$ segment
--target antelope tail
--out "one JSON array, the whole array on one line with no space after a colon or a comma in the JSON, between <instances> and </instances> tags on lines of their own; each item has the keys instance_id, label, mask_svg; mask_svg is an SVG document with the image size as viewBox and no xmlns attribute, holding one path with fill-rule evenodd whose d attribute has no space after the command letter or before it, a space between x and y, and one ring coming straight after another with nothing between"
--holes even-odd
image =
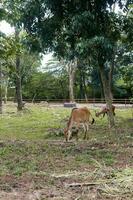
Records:
<instances>
[{"instance_id":1,"label":"antelope tail","mask_svg":"<svg viewBox=\"0 0 133 200\"><path fill-rule=\"evenodd\" d=\"M92 124L96 121L95 120L93 117L92 120L91 124Z\"/></svg>"}]
</instances>

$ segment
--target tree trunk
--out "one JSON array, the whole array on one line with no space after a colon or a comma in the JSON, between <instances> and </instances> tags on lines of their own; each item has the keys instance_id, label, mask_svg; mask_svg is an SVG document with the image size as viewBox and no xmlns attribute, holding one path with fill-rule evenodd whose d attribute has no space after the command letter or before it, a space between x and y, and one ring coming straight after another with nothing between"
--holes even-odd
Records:
<instances>
[{"instance_id":1,"label":"tree trunk","mask_svg":"<svg viewBox=\"0 0 133 200\"><path fill-rule=\"evenodd\" d=\"M109 127L113 127L115 125L114 118L112 110L112 100L110 88L109 83L109 81L106 77L105 73L104 66L100 66L100 73L103 86L104 93L105 99L107 106L109 109L108 115Z\"/></svg>"},{"instance_id":2,"label":"tree trunk","mask_svg":"<svg viewBox=\"0 0 133 200\"><path fill-rule=\"evenodd\" d=\"M113 75L115 63L114 59L115 61L115 50L114 53L112 57L112 60L110 65L109 78L108 76L109 80L109 84L111 97L113 100L112 86L113 88Z\"/></svg>"},{"instance_id":3,"label":"tree trunk","mask_svg":"<svg viewBox=\"0 0 133 200\"><path fill-rule=\"evenodd\" d=\"M86 78L85 76L85 72L83 72L83 83L84 93L84 97L86 101L87 103L88 101L87 92L86 81L85 77Z\"/></svg>"},{"instance_id":4,"label":"tree trunk","mask_svg":"<svg viewBox=\"0 0 133 200\"><path fill-rule=\"evenodd\" d=\"M0 114L2 114L2 67L0 63Z\"/></svg>"},{"instance_id":5,"label":"tree trunk","mask_svg":"<svg viewBox=\"0 0 133 200\"><path fill-rule=\"evenodd\" d=\"M74 102L74 85L73 74L69 74L69 94L70 102Z\"/></svg>"},{"instance_id":6,"label":"tree trunk","mask_svg":"<svg viewBox=\"0 0 133 200\"><path fill-rule=\"evenodd\" d=\"M8 78L6 76L5 80L4 91L4 104L8 103L7 102L7 98L8 86Z\"/></svg>"},{"instance_id":7,"label":"tree trunk","mask_svg":"<svg viewBox=\"0 0 133 200\"><path fill-rule=\"evenodd\" d=\"M20 59L20 53L18 49L18 52L16 54L16 94L17 102L18 106L17 107L18 111L21 111L23 108L22 95L21 80L21 74ZM19 32L17 28L16 27L15 34L16 42L19 42Z\"/></svg>"},{"instance_id":8,"label":"tree trunk","mask_svg":"<svg viewBox=\"0 0 133 200\"><path fill-rule=\"evenodd\" d=\"M68 68L69 80L69 94L70 102L74 102L75 101L74 94L74 82L75 74L77 67L77 60L73 60L71 61L67 64Z\"/></svg>"},{"instance_id":9,"label":"tree trunk","mask_svg":"<svg viewBox=\"0 0 133 200\"><path fill-rule=\"evenodd\" d=\"M113 71L114 67L111 63L111 67L109 73L109 82L110 94L112 101L113 99L112 87L112 83Z\"/></svg>"},{"instance_id":10,"label":"tree trunk","mask_svg":"<svg viewBox=\"0 0 133 200\"><path fill-rule=\"evenodd\" d=\"M102 83L100 71L99 72L98 74L100 83L101 89L100 87L101 91L101 102L103 102L104 96L103 83Z\"/></svg>"},{"instance_id":11,"label":"tree trunk","mask_svg":"<svg viewBox=\"0 0 133 200\"><path fill-rule=\"evenodd\" d=\"M37 94L36 92L33 96L32 101L33 104L35 99L35 98Z\"/></svg>"},{"instance_id":12,"label":"tree trunk","mask_svg":"<svg viewBox=\"0 0 133 200\"><path fill-rule=\"evenodd\" d=\"M79 67L80 82L80 85L79 83L80 89L80 99L83 99L84 97L83 84L83 76L82 71L80 66Z\"/></svg>"}]
</instances>

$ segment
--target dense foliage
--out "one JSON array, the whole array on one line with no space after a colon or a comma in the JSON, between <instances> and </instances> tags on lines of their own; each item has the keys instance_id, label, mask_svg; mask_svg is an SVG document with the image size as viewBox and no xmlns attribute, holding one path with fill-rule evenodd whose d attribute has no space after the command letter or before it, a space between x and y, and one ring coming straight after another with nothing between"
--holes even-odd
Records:
<instances>
[{"instance_id":1,"label":"dense foliage","mask_svg":"<svg viewBox=\"0 0 133 200\"><path fill-rule=\"evenodd\" d=\"M68 74L66 69L63 64L60 70L53 64L54 70L51 71L49 64L46 66L47 70L42 71L38 71L38 67L40 66L40 57L37 53L43 53L53 51L56 59L68 61L74 59L75 57L79 60L76 72L74 87L75 98L104 98L105 94L100 72L100 66L104 66L104 69L107 80L112 64L114 67L112 85L112 91L114 98L128 98L132 97L133 91L133 81L132 77L133 69L133 53L132 44L133 40L132 27L133 19L132 1L110 0L92 1L84 0L86 1L74 0L69 1L61 0L41 0L37 1L33 0L16 1L12 0L4 0L1 7L0 18L1 20L5 19L12 25L19 29L19 31L24 31L28 32L20 39L19 43L12 37L3 40L7 43L2 51L3 39L0 40L0 45L4 62L9 79L9 96L11 93L12 87L15 87L14 77L15 75L15 54L18 47L21 55L21 76L23 97L29 99L35 98L38 99L69 99L69 89ZM56 65L61 65L59 61ZM117 11L118 7L121 12Z\"/></svg>"}]
</instances>

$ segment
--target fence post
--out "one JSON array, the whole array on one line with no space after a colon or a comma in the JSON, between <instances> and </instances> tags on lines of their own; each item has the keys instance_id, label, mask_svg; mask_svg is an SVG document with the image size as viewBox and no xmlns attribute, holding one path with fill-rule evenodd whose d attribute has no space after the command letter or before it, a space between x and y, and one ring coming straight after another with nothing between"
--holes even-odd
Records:
<instances>
[{"instance_id":1,"label":"fence post","mask_svg":"<svg viewBox=\"0 0 133 200\"><path fill-rule=\"evenodd\" d=\"M95 108L95 98L93 98L93 105Z\"/></svg>"},{"instance_id":2,"label":"fence post","mask_svg":"<svg viewBox=\"0 0 133 200\"><path fill-rule=\"evenodd\" d=\"M126 98L125 100L125 108L126 106Z\"/></svg>"}]
</instances>

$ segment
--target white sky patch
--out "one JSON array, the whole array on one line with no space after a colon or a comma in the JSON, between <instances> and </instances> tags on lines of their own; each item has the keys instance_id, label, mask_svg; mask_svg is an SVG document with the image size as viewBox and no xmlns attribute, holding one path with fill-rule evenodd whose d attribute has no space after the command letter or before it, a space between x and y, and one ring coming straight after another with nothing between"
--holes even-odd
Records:
<instances>
[{"instance_id":1,"label":"white sky patch","mask_svg":"<svg viewBox=\"0 0 133 200\"><path fill-rule=\"evenodd\" d=\"M8 23L4 20L3 19L0 23L0 31L9 36L10 35L14 34L15 30L13 26L12 28L9 23ZM42 65L40 69L42 72L44 67L45 68L48 61L52 59L52 57L53 53L48 53L50 54L43 55L43 57L41 65Z\"/></svg>"},{"instance_id":2,"label":"white sky patch","mask_svg":"<svg viewBox=\"0 0 133 200\"><path fill-rule=\"evenodd\" d=\"M4 20L0 22L0 31L6 34L7 35L13 34L14 32L14 27L11 27L9 23L8 23Z\"/></svg>"},{"instance_id":3,"label":"white sky patch","mask_svg":"<svg viewBox=\"0 0 133 200\"><path fill-rule=\"evenodd\" d=\"M46 67L48 62L53 58L53 53L49 53L45 55L43 55L43 56L40 69L38 70L43 71L44 71L45 67Z\"/></svg>"}]
</instances>

